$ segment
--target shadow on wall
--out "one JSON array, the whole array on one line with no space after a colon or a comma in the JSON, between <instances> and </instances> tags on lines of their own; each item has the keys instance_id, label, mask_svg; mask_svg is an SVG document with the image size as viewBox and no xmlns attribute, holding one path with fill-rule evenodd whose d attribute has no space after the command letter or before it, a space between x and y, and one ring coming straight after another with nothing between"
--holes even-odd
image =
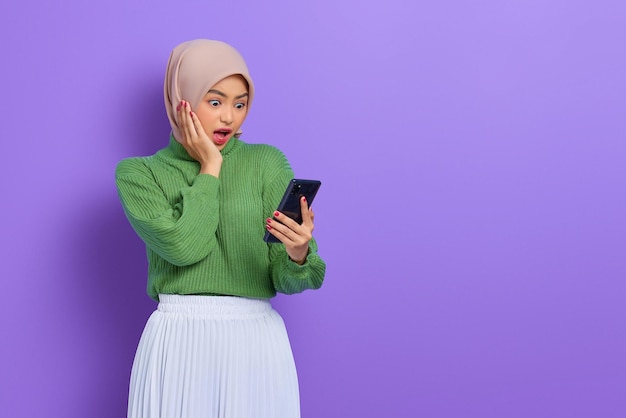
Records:
<instances>
[{"instance_id":1,"label":"shadow on wall","mask_svg":"<svg viewBox=\"0 0 626 418\"><path fill-rule=\"evenodd\" d=\"M146 294L146 266L144 246L129 225L115 196L108 195L88 204L83 213L87 214L79 223L76 252L81 270L76 288L77 312L87 324L80 326L82 341L87 358L83 363L84 374L92 378L94 384L79 388L76 416L108 417L125 415L128 385L134 353L144 325L155 305Z\"/></svg>"},{"instance_id":2,"label":"shadow on wall","mask_svg":"<svg viewBox=\"0 0 626 418\"><path fill-rule=\"evenodd\" d=\"M114 191L114 180L115 162L105 175L110 178L111 187L91 201L86 201L80 213L84 214L82 219L74 220L80 227L76 229L75 250L80 264L77 287L77 299L84 304L76 308L88 323L85 347L89 352L89 361L85 362L85 374L99 380L94 384L79 388L84 392L77 394L76 416L106 417L125 416L126 412L128 385L133 358L142 331L146 321L157 304L146 295L147 265L144 245L132 229L125 216L118 198ZM132 156L149 155L167 144L170 128L163 104L161 80L147 80L137 77L125 91L135 91L120 109L119 119L120 133L113 145L119 149L119 160Z\"/></svg>"}]
</instances>

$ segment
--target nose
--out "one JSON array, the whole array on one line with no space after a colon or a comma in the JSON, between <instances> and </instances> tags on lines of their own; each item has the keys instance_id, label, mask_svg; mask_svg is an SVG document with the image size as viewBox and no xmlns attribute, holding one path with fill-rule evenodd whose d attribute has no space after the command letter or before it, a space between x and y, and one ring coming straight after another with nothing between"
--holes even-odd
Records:
<instances>
[{"instance_id":1,"label":"nose","mask_svg":"<svg viewBox=\"0 0 626 418\"><path fill-rule=\"evenodd\" d=\"M220 121L225 124L230 125L233 121L233 112L231 107L229 106L224 106L220 115Z\"/></svg>"}]
</instances>

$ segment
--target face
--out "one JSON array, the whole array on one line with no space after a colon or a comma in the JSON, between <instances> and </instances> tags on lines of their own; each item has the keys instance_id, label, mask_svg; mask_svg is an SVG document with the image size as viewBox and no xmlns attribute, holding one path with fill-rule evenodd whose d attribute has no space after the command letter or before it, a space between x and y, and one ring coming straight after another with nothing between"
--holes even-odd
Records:
<instances>
[{"instance_id":1,"label":"face","mask_svg":"<svg viewBox=\"0 0 626 418\"><path fill-rule=\"evenodd\" d=\"M202 99L195 111L207 136L212 140L219 150L223 149L227 143L240 128L244 121L247 114L248 96L248 91L247 84L242 76L238 75L232 75L223 79L214 85Z\"/></svg>"}]
</instances>

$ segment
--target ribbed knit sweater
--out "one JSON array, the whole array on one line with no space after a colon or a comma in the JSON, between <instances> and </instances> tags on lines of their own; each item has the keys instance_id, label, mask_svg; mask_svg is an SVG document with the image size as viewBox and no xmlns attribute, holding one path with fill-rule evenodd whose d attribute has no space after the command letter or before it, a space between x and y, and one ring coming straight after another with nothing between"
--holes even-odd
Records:
<instances>
[{"instance_id":1,"label":"ribbed knit sweater","mask_svg":"<svg viewBox=\"0 0 626 418\"><path fill-rule=\"evenodd\" d=\"M302 266L289 259L283 244L268 244L263 241L265 219L272 216L293 173L284 155L276 148L268 145L248 144L233 137L222 150L223 160L219 178L206 174L199 174L200 166L172 136L169 145L152 156L128 158L119 163L116 170L116 183L124 211L133 228L146 245L148 264L148 278L147 291L150 297L158 301L158 294L197 294L230 295L257 298L271 298L278 292L291 294L321 287L325 272L325 262L318 256L316 241L310 241L308 257Z\"/></svg>"}]
</instances>

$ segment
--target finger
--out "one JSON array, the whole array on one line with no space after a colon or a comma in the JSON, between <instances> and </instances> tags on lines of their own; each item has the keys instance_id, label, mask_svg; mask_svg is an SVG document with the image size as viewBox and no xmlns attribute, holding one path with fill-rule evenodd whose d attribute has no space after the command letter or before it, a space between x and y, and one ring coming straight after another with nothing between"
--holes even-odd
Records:
<instances>
[{"instance_id":1,"label":"finger","mask_svg":"<svg viewBox=\"0 0 626 418\"><path fill-rule=\"evenodd\" d=\"M309 241L312 239L313 225L312 220L306 221L309 222L300 224L289 217L279 212L275 212L275 219L280 223L279 228L281 233L286 236L289 240L295 244L301 244Z\"/></svg>"},{"instance_id":2,"label":"finger","mask_svg":"<svg viewBox=\"0 0 626 418\"><path fill-rule=\"evenodd\" d=\"M275 214L274 219L270 218L266 218L266 226L270 229L274 231L276 231L283 236L284 236L289 232L290 228L282 223L276 216L276 211Z\"/></svg>"},{"instance_id":3,"label":"finger","mask_svg":"<svg viewBox=\"0 0 626 418\"><path fill-rule=\"evenodd\" d=\"M288 235L291 230L275 220L268 218L266 221L266 230L270 232L274 236L278 239L285 244L293 244L293 240Z\"/></svg>"},{"instance_id":4,"label":"finger","mask_svg":"<svg viewBox=\"0 0 626 418\"><path fill-rule=\"evenodd\" d=\"M191 115L191 121L196 132L198 136L206 136L202 125L199 119L196 114L192 112Z\"/></svg>"},{"instance_id":5,"label":"finger","mask_svg":"<svg viewBox=\"0 0 626 418\"><path fill-rule=\"evenodd\" d=\"M307 226L311 226L312 224L312 220L309 208L307 202L306 198L307 197L303 196L300 199L300 205L303 222L303 224Z\"/></svg>"},{"instance_id":6,"label":"finger","mask_svg":"<svg viewBox=\"0 0 626 418\"><path fill-rule=\"evenodd\" d=\"M273 217L288 228L293 230L300 226L297 222L290 217L278 211L275 211L273 215L275 216Z\"/></svg>"},{"instance_id":7,"label":"finger","mask_svg":"<svg viewBox=\"0 0 626 418\"><path fill-rule=\"evenodd\" d=\"M190 139L190 134L187 121L187 117L186 116L188 112L186 109L186 103L185 101L181 101L181 102L178 114L179 118L179 126L181 130L183 133L184 139L186 143L189 143Z\"/></svg>"},{"instance_id":8,"label":"finger","mask_svg":"<svg viewBox=\"0 0 626 418\"><path fill-rule=\"evenodd\" d=\"M276 235L285 245L299 246L308 244L312 237L312 226L304 226L299 224L283 214L279 214L284 218L284 220L267 218L267 226L276 231Z\"/></svg>"},{"instance_id":9,"label":"finger","mask_svg":"<svg viewBox=\"0 0 626 418\"><path fill-rule=\"evenodd\" d=\"M185 122L186 127L190 137L190 140L194 141L196 140L198 136L193 123L193 113L190 104L187 102L185 102L184 112Z\"/></svg>"},{"instance_id":10,"label":"finger","mask_svg":"<svg viewBox=\"0 0 626 418\"><path fill-rule=\"evenodd\" d=\"M312 232L313 232L314 228L314 214L312 208L308 207L308 205L305 197L304 196L300 199L301 201L301 208L303 223L302 221L302 226L307 229L309 237Z\"/></svg>"},{"instance_id":11,"label":"finger","mask_svg":"<svg viewBox=\"0 0 626 418\"><path fill-rule=\"evenodd\" d=\"M281 236L282 240L285 244L300 245L311 240L311 233L307 228L302 226L292 219L281 213L281 219L268 219L267 224L273 228Z\"/></svg>"}]
</instances>

